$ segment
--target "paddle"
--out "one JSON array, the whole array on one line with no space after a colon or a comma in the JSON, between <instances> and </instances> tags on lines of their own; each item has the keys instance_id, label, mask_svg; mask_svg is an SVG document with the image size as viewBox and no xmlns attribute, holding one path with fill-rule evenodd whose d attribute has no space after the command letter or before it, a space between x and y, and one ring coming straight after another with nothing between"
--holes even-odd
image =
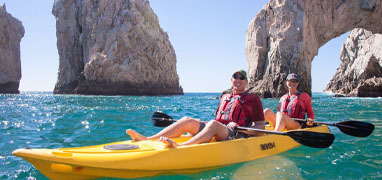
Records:
<instances>
[{"instance_id":1,"label":"paddle","mask_svg":"<svg viewBox=\"0 0 382 180\"><path fill-rule=\"evenodd\" d=\"M332 123L318 122L314 121L314 123L321 124L329 125L331 126L335 126L340 129L343 133L353 136L360 137L366 137L370 135L373 131L374 130L374 126L373 124L359 121L344 121L337 123ZM308 120L303 119L293 118L294 120L306 122Z\"/></svg>"},{"instance_id":2,"label":"paddle","mask_svg":"<svg viewBox=\"0 0 382 180\"><path fill-rule=\"evenodd\" d=\"M295 130L297 131L279 132L253 128L247 127L237 127L237 130L242 131L249 131L262 132L270 134L274 134L288 136L290 137L297 142L303 145L316 148L324 148L328 147L333 143L334 139L335 138L333 134L327 133L323 133L307 131L303 131ZM160 112L154 112L151 117L154 126L163 127L164 127L168 126L174 122L176 122L177 121L170 116L164 113Z\"/></svg>"}]
</instances>

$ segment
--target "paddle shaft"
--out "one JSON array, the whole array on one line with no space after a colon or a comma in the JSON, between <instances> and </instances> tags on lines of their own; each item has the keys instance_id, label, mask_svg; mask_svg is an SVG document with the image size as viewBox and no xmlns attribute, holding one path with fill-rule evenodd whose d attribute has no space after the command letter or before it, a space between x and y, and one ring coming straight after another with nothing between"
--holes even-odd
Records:
<instances>
[{"instance_id":1,"label":"paddle shaft","mask_svg":"<svg viewBox=\"0 0 382 180\"><path fill-rule=\"evenodd\" d=\"M253 131L259 132L263 132L269 134L285 135L286 135L288 134L284 132L274 131L267 130L254 128L246 127L241 127L239 126L235 128L238 130Z\"/></svg>"},{"instance_id":2,"label":"paddle shaft","mask_svg":"<svg viewBox=\"0 0 382 180\"><path fill-rule=\"evenodd\" d=\"M318 124L322 124L326 125L335 126L340 129L340 131L346 134L357 137L365 137L369 136L372 133L374 129L374 125L373 124L359 121L341 121L343 122L335 123L316 122L312 122ZM293 120L306 122L307 120L304 119L292 118Z\"/></svg>"},{"instance_id":3,"label":"paddle shaft","mask_svg":"<svg viewBox=\"0 0 382 180\"><path fill-rule=\"evenodd\" d=\"M162 118L152 117L151 119L163 121L177 122L178 120L170 118ZM207 121L201 121L199 122L207 123Z\"/></svg>"},{"instance_id":4,"label":"paddle shaft","mask_svg":"<svg viewBox=\"0 0 382 180\"><path fill-rule=\"evenodd\" d=\"M312 123L322 124L327 125L334 126L338 125L336 123L332 123L320 122L315 122L315 121ZM292 118L294 120L298 121L307 122L307 120L306 119Z\"/></svg>"},{"instance_id":5,"label":"paddle shaft","mask_svg":"<svg viewBox=\"0 0 382 180\"><path fill-rule=\"evenodd\" d=\"M339 128L344 128L358 130L359 128L360 127L351 126L339 123L334 123L318 122L314 122L312 123L322 124L326 125L335 126ZM306 119L292 118L294 120L306 122L307 121ZM359 123L363 123L365 122L361 122Z\"/></svg>"}]
</instances>

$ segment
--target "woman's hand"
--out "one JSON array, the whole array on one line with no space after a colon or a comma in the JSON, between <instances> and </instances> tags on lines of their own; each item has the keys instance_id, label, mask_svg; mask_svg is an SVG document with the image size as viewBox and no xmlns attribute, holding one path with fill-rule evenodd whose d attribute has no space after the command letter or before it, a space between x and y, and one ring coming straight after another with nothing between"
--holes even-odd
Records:
<instances>
[{"instance_id":1,"label":"woman's hand","mask_svg":"<svg viewBox=\"0 0 382 180\"><path fill-rule=\"evenodd\" d=\"M233 129L235 129L238 125L238 124L234 122L229 122L231 123L227 124L227 127Z\"/></svg>"},{"instance_id":2,"label":"woman's hand","mask_svg":"<svg viewBox=\"0 0 382 180\"><path fill-rule=\"evenodd\" d=\"M314 121L314 119L308 118L307 119L306 123L308 126L312 126Z\"/></svg>"}]
</instances>

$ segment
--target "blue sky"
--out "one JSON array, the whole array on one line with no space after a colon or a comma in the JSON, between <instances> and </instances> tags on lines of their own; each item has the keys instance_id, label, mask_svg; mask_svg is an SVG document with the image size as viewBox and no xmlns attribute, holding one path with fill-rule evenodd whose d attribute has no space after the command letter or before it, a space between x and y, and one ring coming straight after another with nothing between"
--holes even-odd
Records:
<instances>
[{"instance_id":1,"label":"blue sky","mask_svg":"<svg viewBox=\"0 0 382 180\"><path fill-rule=\"evenodd\" d=\"M237 69L247 69L247 63L245 55L245 37L248 24L268 1L262 0L242 0L238 1L230 0L150 0L151 7L158 16L162 29L167 32L177 55L177 71L180 78L180 84L186 92L220 92L230 87L229 79L233 71ZM22 22L25 29L25 34L21 42L21 53L22 75L20 86L20 91L53 91L57 78L59 59L56 43L55 17L51 13L54 0L36 0L32 1L20 0L0 0L0 4L6 4L7 12ZM312 92L321 92L326 86L334 74L340 63L339 56L342 44L346 39L347 33L330 41L319 49L319 54L313 59L312 70Z\"/></svg>"}]
</instances>

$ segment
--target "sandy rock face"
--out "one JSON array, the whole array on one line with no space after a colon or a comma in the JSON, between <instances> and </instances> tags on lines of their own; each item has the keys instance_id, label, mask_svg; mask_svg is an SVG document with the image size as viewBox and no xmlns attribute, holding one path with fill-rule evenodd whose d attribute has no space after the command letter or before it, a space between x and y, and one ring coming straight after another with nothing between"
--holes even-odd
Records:
<instances>
[{"instance_id":1,"label":"sandy rock face","mask_svg":"<svg viewBox=\"0 0 382 180\"><path fill-rule=\"evenodd\" d=\"M167 34L160 28L158 18L150 7L148 1L142 0L101 0L97 1L85 0L55 0L53 12L57 20L56 26L57 30L57 42L60 58L59 74L54 93L62 93L118 95L152 95L183 94L183 90L179 85L179 79L176 70L176 56Z\"/></svg>"},{"instance_id":2,"label":"sandy rock face","mask_svg":"<svg viewBox=\"0 0 382 180\"><path fill-rule=\"evenodd\" d=\"M21 69L20 48L20 44L21 40L24 35L24 28L21 22L7 13L5 4L4 6L0 6L0 93L19 93L19 90L18 90L21 77Z\"/></svg>"},{"instance_id":3,"label":"sandy rock face","mask_svg":"<svg viewBox=\"0 0 382 180\"><path fill-rule=\"evenodd\" d=\"M352 30L342 48L340 58L342 62L335 75L328 85L325 91L329 91L347 96L372 97L382 97L382 34L373 34L372 32L362 29L355 29Z\"/></svg>"},{"instance_id":4,"label":"sandy rock face","mask_svg":"<svg viewBox=\"0 0 382 180\"><path fill-rule=\"evenodd\" d=\"M300 0L270 0L250 23L247 30L246 39L246 52L248 67L248 71L250 82L249 87L251 92L259 95L263 97L279 97L287 92L284 82L286 77L289 73L296 73L300 75L302 80L299 86L299 90L311 94L311 64L313 59L318 53L319 48L332 39L355 28L363 28L375 33L382 33L382 1L370 0L347 0L349 1L335 0L307 1Z\"/></svg>"}]
</instances>

